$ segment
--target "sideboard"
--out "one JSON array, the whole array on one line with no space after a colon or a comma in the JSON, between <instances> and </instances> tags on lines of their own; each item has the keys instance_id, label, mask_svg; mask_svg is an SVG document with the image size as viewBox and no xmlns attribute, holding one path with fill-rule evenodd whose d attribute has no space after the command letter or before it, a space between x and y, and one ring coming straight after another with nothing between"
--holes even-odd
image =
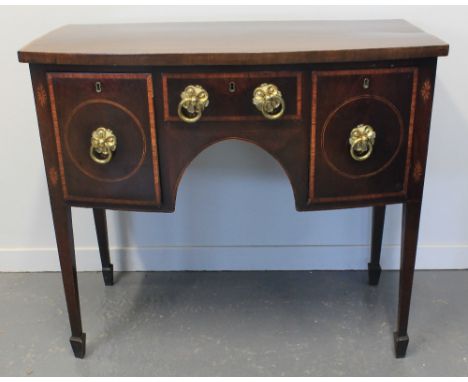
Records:
<instances>
[{"instance_id":1,"label":"sideboard","mask_svg":"<svg viewBox=\"0 0 468 382\"><path fill-rule=\"evenodd\" d=\"M448 44L402 20L370 20L366 21L319 21L71 25L60 28L34 41L18 52L20 62L29 62L56 238L71 329L71 345L76 357L84 358L86 337L82 327L71 215L71 207L88 207L93 209L105 285L113 285L113 267L110 260L105 209L164 212L174 212L178 186L185 169L198 154L213 143L228 139L238 139L256 144L279 162L290 181L297 211L306 211L371 206L373 211L371 254L368 266L370 284L377 285L381 271L380 256L386 204L403 204L398 315L394 341L396 357L404 357L409 339L407 331L428 145L437 58L448 54Z\"/></svg>"}]
</instances>

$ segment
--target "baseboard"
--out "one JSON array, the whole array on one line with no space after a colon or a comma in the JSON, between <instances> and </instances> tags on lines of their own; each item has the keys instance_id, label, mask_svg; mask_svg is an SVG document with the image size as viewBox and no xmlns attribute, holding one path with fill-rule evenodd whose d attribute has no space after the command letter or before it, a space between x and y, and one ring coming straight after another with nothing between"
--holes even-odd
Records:
<instances>
[{"instance_id":1,"label":"baseboard","mask_svg":"<svg viewBox=\"0 0 468 382\"><path fill-rule=\"evenodd\" d=\"M111 255L115 270L139 271L148 270L309 270L362 270L367 269L369 246L205 246L195 247L173 246L168 247L134 248L111 248ZM46 249L0 249L0 272L27 272L56 271L60 269L56 250L52 248ZM420 269L468 269L468 246L427 246L419 245L416 267ZM76 253L78 271L95 271L100 269L99 255L96 248L77 248ZM399 246L384 246L381 263L383 269L399 269L400 253Z\"/></svg>"}]
</instances>

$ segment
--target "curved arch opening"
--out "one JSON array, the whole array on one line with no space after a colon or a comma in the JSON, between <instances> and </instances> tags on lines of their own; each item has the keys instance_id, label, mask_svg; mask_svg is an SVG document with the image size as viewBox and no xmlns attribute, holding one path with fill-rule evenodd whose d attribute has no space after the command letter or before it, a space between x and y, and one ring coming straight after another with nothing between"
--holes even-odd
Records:
<instances>
[{"instance_id":1,"label":"curved arch opening","mask_svg":"<svg viewBox=\"0 0 468 382\"><path fill-rule=\"evenodd\" d=\"M278 179L278 175L285 176L288 180L290 195L290 201L294 207L295 198L293 184L284 166L279 159L274 156L271 152L257 143L250 140L238 138L225 138L210 143L201 149L197 154L193 156L180 173L177 180L175 193L176 197L175 204L179 196L182 180L186 178L189 169L195 165L205 167L206 171L202 173L203 177L207 176L213 180L225 179L231 182L233 178L239 181L239 187L243 183L248 182L249 178L274 179ZM216 155L216 160L213 161L212 155ZM229 146L233 144L238 147ZM256 166L251 166L253 162ZM238 146L239 142L242 146Z\"/></svg>"}]
</instances>

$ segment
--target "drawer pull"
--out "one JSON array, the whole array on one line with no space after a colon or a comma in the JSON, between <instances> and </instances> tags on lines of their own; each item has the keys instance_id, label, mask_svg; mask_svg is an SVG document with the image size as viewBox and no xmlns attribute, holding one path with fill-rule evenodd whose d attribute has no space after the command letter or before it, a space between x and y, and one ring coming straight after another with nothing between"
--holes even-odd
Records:
<instances>
[{"instance_id":1,"label":"drawer pull","mask_svg":"<svg viewBox=\"0 0 468 382\"><path fill-rule=\"evenodd\" d=\"M350 153L352 158L357 161L363 161L369 158L372 153L374 144L375 142L376 134L373 128L370 125L360 124L351 130L349 139L350 149Z\"/></svg>"},{"instance_id":2,"label":"drawer pull","mask_svg":"<svg viewBox=\"0 0 468 382\"><path fill-rule=\"evenodd\" d=\"M253 93L253 97L252 101L256 108L262 113L264 117L268 119L273 120L280 118L284 114L285 108L285 103L280 90L273 84L264 83L255 89Z\"/></svg>"},{"instance_id":3,"label":"drawer pull","mask_svg":"<svg viewBox=\"0 0 468 382\"><path fill-rule=\"evenodd\" d=\"M204 88L199 85L188 85L180 95L181 99L178 106L178 114L181 120L187 123L193 123L199 120L202 116L204 109L208 106L209 102L209 97L208 93Z\"/></svg>"},{"instance_id":4,"label":"drawer pull","mask_svg":"<svg viewBox=\"0 0 468 382\"><path fill-rule=\"evenodd\" d=\"M100 127L93 131L91 138L90 156L93 161L99 164L105 164L110 162L112 158L113 154L117 147L117 139L111 129Z\"/></svg>"}]
</instances>

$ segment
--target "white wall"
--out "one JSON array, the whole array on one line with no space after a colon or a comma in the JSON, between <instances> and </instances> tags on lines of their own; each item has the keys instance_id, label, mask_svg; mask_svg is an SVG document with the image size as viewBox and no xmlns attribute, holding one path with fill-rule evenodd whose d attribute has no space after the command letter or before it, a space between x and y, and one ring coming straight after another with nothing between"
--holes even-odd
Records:
<instances>
[{"instance_id":1,"label":"white wall","mask_svg":"<svg viewBox=\"0 0 468 382\"><path fill-rule=\"evenodd\" d=\"M0 7L0 114L3 125L0 129L0 271L58 270L58 265L28 67L17 62L16 53L19 48L38 36L66 23L93 23L231 20L329 19L404 18L450 43L450 56L439 60L417 266L421 268L468 268L468 169L468 44L467 8L437 7L270 7L131 7ZM370 209L301 213L295 211L291 188L279 165L267 154L249 144L237 142L223 142L202 153L188 169L180 185L176 214L121 213L109 212L109 226L113 260L117 269L362 269L367 267L370 232ZM91 210L74 208L75 237L79 270L99 269ZM382 264L387 269L399 266L400 206L390 206L387 213Z\"/></svg>"}]
</instances>

